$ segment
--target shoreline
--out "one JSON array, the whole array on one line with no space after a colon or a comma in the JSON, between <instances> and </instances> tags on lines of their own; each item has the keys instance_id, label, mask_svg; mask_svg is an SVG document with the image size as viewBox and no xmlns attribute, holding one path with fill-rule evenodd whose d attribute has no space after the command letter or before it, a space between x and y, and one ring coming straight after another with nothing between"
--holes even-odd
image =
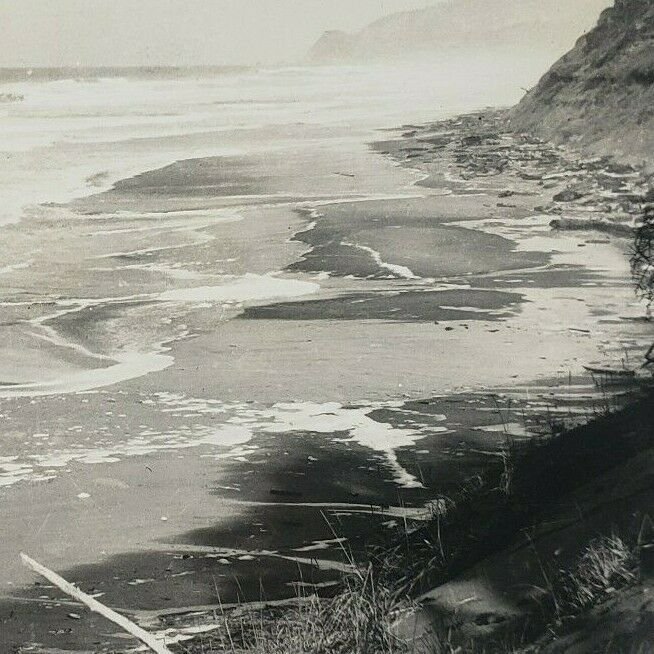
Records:
<instances>
[{"instance_id":1,"label":"shoreline","mask_svg":"<svg viewBox=\"0 0 654 654\"><path fill-rule=\"evenodd\" d=\"M219 501L226 492L243 497L244 490L239 485L248 473L258 473L261 478L249 492L253 501L289 499L294 511L305 511L302 520L296 522L307 524L306 533L302 533L296 548L328 538L328 534L322 533L319 537L314 533L321 522L315 510L324 503L333 504L335 497L347 504L361 503L362 498L373 505L395 505L394 499L401 493L395 486L387 460L383 456L378 444L371 450L362 447L352 435L339 442L337 425L334 428L337 439L333 440L326 434L330 450L325 451L326 444L308 434L297 432L297 422L290 425L291 432L283 433L284 424L274 428L279 429L279 435L272 433L261 435L245 448L236 447L227 469L223 468L221 476L225 476L219 484L225 488L215 487L215 480L207 483ZM534 383L532 364L538 363L543 354L533 352L533 334L525 329L524 336L499 331L503 338L514 343L519 337L525 345L529 344L533 356L516 369L523 372L513 379L514 372L504 371L501 379L508 391L508 408L501 404L499 411L493 397L482 398L473 394L461 394L459 407L450 397L442 397L448 387L436 387L433 380L435 374L433 362L425 361L425 353L417 351L416 356L423 360L420 363L426 379L429 379L429 388L426 383L404 384L399 388L392 389L393 397L386 399L396 403L400 399L400 407L368 407L374 416L371 419L383 425L391 425L400 435L402 429L415 429L416 419L423 430L419 444L412 447L392 449L403 469L409 469L414 479L426 478L433 489L442 488L446 478L452 489L462 482L461 474L469 464L472 471L484 466L488 459L488 450L494 453L491 456L498 456L505 438L505 420L501 413L515 414L507 423L513 425L520 423L519 413L522 408L517 402L512 409L511 385L527 384L527 394L535 392L528 385ZM492 286L500 284L508 295L516 295L520 286L530 279L534 282L529 284L543 293L540 304L532 302L526 303L521 310L528 313L532 309L534 314L529 319L532 325L540 325L542 321L536 311L550 307L551 294L557 292L557 288L565 288L582 274L581 269L567 268L549 270L537 266L502 273L478 271L475 276L448 272L448 280L454 280L462 296L460 300L447 296L446 303L436 303L443 314L414 322L395 321L398 347L407 345L408 333L416 333L416 343L425 342L422 339L434 339L437 333L440 346L447 342L449 348L460 347L462 361L470 343L475 343L477 337L487 333L489 338L495 335L494 330L502 326L502 316L496 322L484 319L488 317L470 310L479 308L464 298L472 296L468 294L480 291L470 287L470 280L485 293L492 291ZM265 359L269 368L280 377L285 394L280 397L280 378L267 388L262 382L260 367L253 366L251 372L258 382L246 385L249 401L255 401L255 407L248 407L248 419L252 419L256 404L267 406L273 401L316 402L313 416L334 412L334 408L325 401L335 399L336 392L344 406L337 409L352 409L353 397L365 397L364 388L368 388L372 377L363 377L363 384L360 383L361 393L353 394L352 389L360 386L348 385L345 391L337 390L347 375L352 379L361 375L361 357L355 360L359 361L359 369L350 372L346 362L360 356L364 349L357 342L351 352L345 352L342 368L339 368L339 380L324 377L313 381L310 372L315 370L315 351L320 351L313 345L303 351L307 355L305 374L298 365L298 359L277 366L267 353ZM312 325L314 339L321 321L296 320L278 316L268 324L253 314L268 311L308 310L303 300L252 307L250 316L246 315L238 320L229 321L222 326L218 341L203 333L194 340L181 341L175 354L191 371L201 361L193 356L193 352L202 355L204 361L207 351L226 355L235 349L247 352L249 350L247 338L244 340L244 324L247 325L247 333L259 344L266 344L266 352L276 352L288 359L288 351L280 350L274 331L270 329L273 324L277 331L283 324L285 329L297 329L297 332L286 331L286 339L290 335L291 342L307 342L307 325ZM482 221L482 224L464 232L468 237L475 229L490 229L483 223L494 220L492 215L498 209L485 206L479 199L489 197L486 189L486 195L475 196L465 192L462 196L429 196L427 199L373 200L361 203L340 203L324 208L326 216L319 220L341 220L339 213L345 212L363 223L376 215L382 206L392 213L388 214L391 223L397 223L398 218L422 221L434 216L434 211L443 210L442 229L455 231L461 227L450 227L449 224L460 225L465 218L471 227L476 222ZM421 289L418 317L429 303L426 292L433 284L425 284L423 280L348 278L349 271L344 271L345 275L320 280L325 292L318 301L325 307L331 294L339 313L337 320L327 321L331 330L340 325L339 330L352 323L348 329L361 330L365 324L365 339L378 339L381 343L395 322L385 319L361 323L343 320L343 301L353 292L357 296L348 300L354 302L365 299L365 288L381 291L385 298L380 310L388 311L388 302L395 302L396 297L407 297L406 294ZM99 578L106 585L109 599L118 589L110 586L111 571L116 564L126 577L120 581L126 584L122 595L131 597L131 601L141 603L147 600L148 605L157 608L165 597L169 597L176 583L173 579L162 578L132 587L128 570L137 568L149 569L154 565L170 566L171 554L163 543L160 551L151 543L144 549L142 556L122 555L118 552L100 563L90 564L74 573L95 584ZM185 532L178 537L190 539L195 547L204 548L209 553L201 558L173 552L174 574L184 575L182 579L198 579L199 596L213 592L200 580L200 571L202 575L210 574L216 564L215 553L205 548L225 540L225 525L219 523L213 528L197 529L197 534ZM202 402L202 397L224 397L225 400L234 400L238 394L243 399L243 387L238 386L249 378L242 376L238 384L233 381L233 367L225 370L214 368L210 380L205 382L206 375L196 381L203 384L201 393L191 386L187 397L181 397L175 406L168 407L177 411L181 420L185 414L192 415L198 402ZM156 376L155 380L145 378L121 385L120 389L110 387L89 400L98 408L104 403L122 399L115 393L136 392L141 400L149 400L154 392L173 394L180 388L179 375L189 378L188 370L174 370ZM368 538L374 539L379 536L369 518L359 515L346 515L349 512L336 509L336 514L350 527L354 543L358 537L361 541L358 546L363 546ZM575 387L569 370L553 386L559 385L564 416L571 412L565 396L587 393L592 388L592 378L587 374L585 382L574 377ZM343 470L348 469L347 478L337 480L332 469L318 476L331 484L323 489L316 489L314 468L322 466L321 460L338 452ZM575 355L579 358L581 351L590 352L593 347L588 345L590 337L584 324L575 325L579 330L569 340L570 365L578 365L573 363ZM257 515L252 520L266 524L273 534L280 528L274 514L277 512L264 502L254 514L238 515L234 524L240 524L240 530L247 515ZM253 463L258 458L265 461L262 455L265 451L284 452L290 447L283 440L290 437L296 451L293 459L281 460L276 467L269 462L267 472ZM397 379L397 365L392 363L397 352L389 353L389 369L384 371L389 380L381 380L376 390L382 400L384 392L391 392L390 379ZM544 386L532 404L525 408L535 412L549 412L546 395L548 387L543 378L541 382ZM548 357L560 356L560 325L552 325L551 351L547 350ZM56 600L41 600L52 608L48 620L55 624L61 611L66 611L66 605L59 605ZM417 490L405 490L401 495L402 502L421 504L421 495ZM243 575L251 575L247 560L240 561L238 556L232 556L234 569L241 570ZM589 283L598 283L602 279L602 271L592 271L583 277ZM397 262L392 253L390 256L380 252L381 261L391 262L391 265L404 265L407 262ZM461 423L466 425L468 446L461 448ZM240 372L249 372L240 351L236 360ZM92 635L95 622L85 625L87 636L77 636L84 642ZM143 409L138 407L133 417L137 424L145 421ZM493 394L499 390L496 384L490 388L481 382L477 386ZM551 363L542 363L543 377L547 377L546 372L554 373ZM521 210L518 207L509 209L510 219L521 221L515 214ZM338 556L339 550L332 545L325 554L330 557ZM570 298L568 304L571 316L579 298ZM208 331L204 322L191 325L196 331ZM159 516L153 517L152 534L162 532L156 526ZM104 466L96 468L109 478L115 476ZM204 456L215 456L218 461L223 454L202 450ZM458 466L459 473L451 473L446 477L447 466ZM170 515L161 516L171 521L166 523L166 531L174 531ZM291 510L278 501L271 503L285 512ZM334 341L334 331L323 331L325 338ZM609 311L605 318L619 320L619 314ZM451 371L440 371L444 381L451 379ZM379 352L371 352L369 361L379 361ZM177 590L185 598L189 593L189 586ZM519 228L528 235L532 226L529 223ZM134 470L134 464L123 461L125 470ZM311 424L305 423L300 428L304 432L311 431ZM312 576L313 565L307 563L306 574ZM598 300L606 289L601 285L597 289ZM85 409L80 405L80 420L84 422ZM634 352L640 347L636 341L630 345ZM448 426L447 432L440 432L437 430L444 424ZM224 362L230 360L226 356L218 361L225 368ZM283 585L279 579L271 580L271 584ZM89 479L100 473L89 470ZM491 360L484 374L491 374ZM586 319L596 320L592 310ZM476 369L481 367L480 361L472 361ZM290 576L293 573L292 566L284 570ZM621 322L609 327L617 331ZM325 270L312 271L311 274L319 275ZM462 379L470 379L468 373L461 374ZM264 541L270 540L263 535L256 536ZM239 556L250 557L251 554L241 552ZM479 411L469 418L474 407ZM451 292L451 289L441 289L442 293ZM230 397L233 383L235 396ZM53 482L52 489L57 488L58 482ZM365 483L360 480L362 474L365 474ZM446 415L445 424L439 416ZM461 203L453 207L452 200ZM258 397L254 395L255 390L262 394ZM609 274L607 284L613 283ZM388 249L388 241L381 244ZM614 351L622 351L622 344ZM323 523L319 531L326 531ZM156 594L148 589L156 587ZM145 459L156 463L156 458ZM266 551L267 546L255 551ZM189 493L190 502L195 493ZM21 610L24 616L27 604ZM468 312L464 316L456 311ZM436 461L430 468L429 461ZM302 501L309 506L302 508ZM257 569L265 569L264 563ZM519 245L519 240L510 241ZM434 277L443 277L442 273ZM259 325L263 331L257 331ZM504 212L507 208L499 207ZM584 398L579 403L583 406ZM302 333L304 341L299 338ZM601 404L602 398L596 400Z\"/></svg>"}]
</instances>

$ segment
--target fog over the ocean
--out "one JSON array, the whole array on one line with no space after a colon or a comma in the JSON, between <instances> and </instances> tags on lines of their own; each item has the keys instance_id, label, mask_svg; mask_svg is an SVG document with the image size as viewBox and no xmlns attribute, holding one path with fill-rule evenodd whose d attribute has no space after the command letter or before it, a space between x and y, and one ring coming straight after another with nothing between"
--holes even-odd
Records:
<instances>
[{"instance_id":1,"label":"fog over the ocean","mask_svg":"<svg viewBox=\"0 0 654 654\"><path fill-rule=\"evenodd\" d=\"M273 63L297 60L325 30L357 31L376 18L395 12L435 4L426 0L259 0L102 0L0 0L0 24L3 28L0 43L0 66L50 66L203 65Z\"/></svg>"},{"instance_id":2,"label":"fog over the ocean","mask_svg":"<svg viewBox=\"0 0 654 654\"><path fill-rule=\"evenodd\" d=\"M425 0L264 0L96 0L0 0L0 24L3 28L0 43L0 66L67 66L79 64L85 66L235 64L292 60L302 55L326 29L357 30L384 14L433 4Z\"/></svg>"}]
</instances>

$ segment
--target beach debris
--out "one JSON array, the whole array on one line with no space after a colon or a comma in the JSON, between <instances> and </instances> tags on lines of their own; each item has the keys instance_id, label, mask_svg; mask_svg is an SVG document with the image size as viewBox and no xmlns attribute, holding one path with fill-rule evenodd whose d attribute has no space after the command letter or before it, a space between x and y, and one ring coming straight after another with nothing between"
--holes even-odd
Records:
<instances>
[{"instance_id":1,"label":"beach debris","mask_svg":"<svg viewBox=\"0 0 654 654\"><path fill-rule=\"evenodd\" d=\"M166 647L157 637L141 628L132 621L101 603L96 599L85 593L56 573L36 561L24 553L20 553L21 560L26 566L49 581L66 594L82 603L92 611L99 614L120 627L125 631L139 640L157 654L172 654L171 650ZM68 617L74 619L81 619L78 613L69 613Z\"/></svg>"},{"instance_id":2,"label":"beach debris","mask_svg":"<svg viewBox=\"0 0 654 654\"><path fill-rule=\"evenodd\" d=\"M609 376L626 377L636 377L636 371L632 369L606 366L593 366L585 365L584 369L591 373L596 374Z\"/></svg>"},{"instance_id":3,"label":"beach debris","mask_svg":"<svg viewBox=\"0 0 654 654\"><path fill-rule=\"evenodd\" d=\"M512 130L505 113L499 111L466 115L416 129L415 135L405 137L393 154L399 161L407 160L433 168L435 161L441 159L456 172L461 182L509 174L511 178L501 180L502 186L494 191L501 200L518 196L549 196L549 201L533 208L534 212L561 217L551 226L558 230L592 230L630 239L648 204L649 175L647 171L628 165L619 164L606 157L583 159L571 149L555 146L529 134L520 134ZM497 208L513 208L512 204L499 201ZM421 152L415 145L430 146ZM542 191L552 189L552 196Z\"/></svg>"},{"instance_id":4,"label":"beach debris","mask_svg":"<svg viewBox=\"0 0 654 654\"><path fill-rule=\"evenodd\" d=\"M632 236L634 232L634 228L630 223L612 221L602 217L574 217L566 216L557 219L553 219L550 223L550 227L555 230L562 231L586 231L590 230L597 231L617 236Z\"/></svg>"}]
</instances>

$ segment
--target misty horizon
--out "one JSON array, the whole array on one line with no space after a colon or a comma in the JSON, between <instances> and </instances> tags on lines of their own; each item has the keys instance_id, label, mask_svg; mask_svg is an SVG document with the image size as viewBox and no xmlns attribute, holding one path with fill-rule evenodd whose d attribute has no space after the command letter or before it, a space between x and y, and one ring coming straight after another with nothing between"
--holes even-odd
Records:
<instances>
[{"instance_id":1,"label":"misty horizon","mask_svg":"<svg viewBox=\"0 0 654 654\"><path fill-rule=\"evenodd\" d=\"M93 0L93 9L89 12L87 0L61 0L55 4L42 0L25 0L19 5L3 0L0 4L0 20L3 25L3 37L0 43L0 68L112 67L180 67L250 65L292 62L302 57L304 53L324 31L335 30L355 31L386 14L435 4L440 0L360 0L354 8L347 0L336 0L326 5L316 0L282 0L273 7L259 0L220 0L216 2L168 0L164 3L154 0L143 0L136 6L128 0Z\"/></svg>"},{"instance_id":2,"label":"misty horizon","mask_svg":"<svg viewBox=\"0 0 654 654\"><path fill-rule=\"evenodd\" d=\"M357 32L376 20L394 13L442 4L443 0L360 0L354 7L345 0L335 0L327 5L316 0L281 0L272 6L260 0L219 0L215 2L170 0L143 0L137 6L127 0L61 0L55 4L42 0L25 0L18 5L4 0L0 4L0 19L3 25L3 37L0 43L0 68L53 68L196 67L268 65L297 63L322 34L328 31ZM608 4L609 0L586 0L579 10L590 26L601 7ZM525 22L537 12L525 4ZM552 1L553 14L556 18L557 5Z\"/></svg>"}]
</instances>

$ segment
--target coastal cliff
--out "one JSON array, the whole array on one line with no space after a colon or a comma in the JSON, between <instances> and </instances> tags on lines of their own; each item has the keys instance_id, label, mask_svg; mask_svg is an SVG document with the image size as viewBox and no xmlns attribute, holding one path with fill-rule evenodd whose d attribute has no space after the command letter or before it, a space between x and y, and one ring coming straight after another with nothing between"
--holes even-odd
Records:
<instances>
[{"instance_id":1,"label":"coastal cliff","mask_svg":"<svg viewBox=\"0 0 654 654\"><path fill-rule=\"evenodd\" d=\"M550 62L569 49L581 33L591 28L600 12L610 4L610 0L576 0L572 3L560 0L448 0L421 9L391 14L352 34L340 31L326 32L307 54L307 62L317 64L371 61L415 56L431 52L441 53L454 49L469 49L478 54L494 48L526 53L543 52L551 56Z\"/></svg>"},{"instance_id":2,"label":"coastal cliff","mask_svg":"<svg viewBox=\"0 0 654 654\"><path fill-rule=\"evenodd\" d=\"M511 125L517 130L534 133L544 138L573 144L592 154L609 155L651 168L654 149L654 3L650 0L617 0L615 6L603 12L597 25L593 30L579 39L575 47L554 65L511 113Z\"/></svg>"}]
</instances>

